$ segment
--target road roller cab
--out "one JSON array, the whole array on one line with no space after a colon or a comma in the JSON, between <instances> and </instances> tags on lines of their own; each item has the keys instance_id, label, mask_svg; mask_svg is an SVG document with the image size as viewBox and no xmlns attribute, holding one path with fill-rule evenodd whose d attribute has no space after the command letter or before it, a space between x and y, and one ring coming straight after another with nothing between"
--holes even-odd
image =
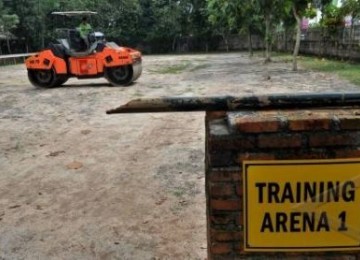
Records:
<instances>
[{"instance_id":1,"label":"road roller cab","mask_svg":"<svg viewBox=\"0 0 360 260\"><path fill-rule=\"evenodd\" d=\"M49 47L30 57L25 61L28 72L28 78L33 85L39 87L56 87L65 83L70 77L85 78L90 78L105 77L112 85L119 86L128 86L140 76L142 71L141 60L141 52L127 47L120 47L115 43L106 41L103 33L94 31L90 32L87 36L86 41L80 37L80 32L76 29L65 29L61 28L56 30L56 42L49 44ZM93 15L97 12L83 11L74 11L72 12L53 12L52 15L65 16L67 17Z\"/></svg>"}]
</instances>

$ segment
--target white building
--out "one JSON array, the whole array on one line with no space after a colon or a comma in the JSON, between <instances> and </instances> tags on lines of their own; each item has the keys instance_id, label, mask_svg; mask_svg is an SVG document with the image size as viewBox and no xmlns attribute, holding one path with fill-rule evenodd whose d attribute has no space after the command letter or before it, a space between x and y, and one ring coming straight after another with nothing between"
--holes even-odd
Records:
<instances>
[{"instance_id":1,"label":"white building","mask_svg":"<svg viewBox=\"0 0 360 260\"><path fill-rule=\"evenodd\" d=\"M309 23L310 25L313 24L319 23L321 19L322 15L322 13L320 9L317 9L317 16L314 18L313 19L309 19ZM332 3L334 5L338 7L341 7L342 5L343 0L333 0ZM351 17L350 20L351 22Z\"/></svg>"}]
</instances>

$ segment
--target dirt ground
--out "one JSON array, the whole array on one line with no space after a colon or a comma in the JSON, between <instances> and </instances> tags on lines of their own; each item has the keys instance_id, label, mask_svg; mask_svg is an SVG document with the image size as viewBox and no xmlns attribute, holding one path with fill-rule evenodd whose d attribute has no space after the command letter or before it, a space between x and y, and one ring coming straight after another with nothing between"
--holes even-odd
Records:
<instances>
[{"instance_id":1,"label":"dirt ground","mask_svg":"<svg viewBox=\"0 0 360 260\"><path fill-rule=\"evenodd\" d=\"M78 81L72 78L64 87L53 89L36 89L29 84L24 65L0 67L0 259L207 259L204 179L204 113L173 113L151 114L106 115L105 111L138 97L228 95L259 93L357 91L357 87L332 75L301 70L295 73L291 71L291 63L278 60L269 65L264 65L260 57L249 59L245 53L169 56L145 56L143 60L143 74L134 85L127 87L110 87L104 79Z\"/></svg>"}]
</instances>

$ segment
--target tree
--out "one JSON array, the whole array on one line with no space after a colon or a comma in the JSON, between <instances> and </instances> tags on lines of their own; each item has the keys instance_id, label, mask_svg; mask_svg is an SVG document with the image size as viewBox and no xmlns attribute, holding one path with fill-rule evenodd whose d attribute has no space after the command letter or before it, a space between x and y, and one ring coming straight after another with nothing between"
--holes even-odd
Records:
<instances>
[{"instance_id":1,"label":"tree","mask_svg":"<svg viewBox=\"0 0 360 260\"><path fill-rule=\"evenodd\" d=\"M98 7L95 6L91 8L98 11L98 14L95 18L100 29L102 29L107 37L116 41L116 42L127 43L133 44L137 37L137 33L139 30L139 26L140 6L138 1L128 0L119 1L115 0L107 0L101 2Z\"/></svg>"},{"instance_id":2,"label":"tree","mask_svg":"<svg viewBox=\"0 0 360 260\"><path fill-rule=\"evenodd\" d=\"M253 56L252 38L252 34L255 32L260 32L261 30L262 19L260 15L259 14L259 7L256 0L249 0L243 2L243 15L244 13L243 25L242 30L246 32L248 35L248 40L249 56Z\"/></svg>"},{"instance_id":3,"label":"tree","mask_svg":"<svg viewBox=\"0 0 360 260\"><path fill-rule=\"evenodd\" d=\"M188 20L189 24L187 33L191 36L196 37L198 45L201 45L201 49L207 51L209 50L209 43L211 39L212 33L212 26L210 22L209 23L207 8L206 10L207 5L206 1L200 0L192 0L188 2L188 13Z\"/></svg>"},{"instance_id":4,"label":"tree","mask_svg":"<svg viewBox=\"0 0 360 260\"><path fill-rule=\"evenodd\" d=\"M12 53L10 43L10 39L13 37L11 31L16 28L19 23L19 17L15 14L9 14L7 9L5 9L2 1L0 0L0 32L4 34L6 38L8 53Z\"/></svg>"},{"instance_id":5,"label":"tree","mask_svg":"<svg viewBox=\"0 0 360 260\"><path fill-rule=\"evenodd\" d=\"M294 48L293 53L293 70L297 72L297 58L299 51L300 47L301 29L301 19L304 17L312 18L316 16L316 11L312 7L311 2L313 1L309 0L294 0L291 7L293 16L296 20L296 39Z\"/></svg>"},{"instance_id":6,"label":"tree","mask_svg":"<svg viewBox=\"0 0 360 260\"><path fill-rule=\"evenodd\" d=\"M348 15L352 16L351 17L350 37L349 37L351 42L353 41L354 35L354 23L355 19L359 19L360 15L360 1L356 0L344 0L341 8L340 11L344 17ZM349 47L348 51L351 51L353 46L353 44L350 44L350 49Z\"/></svg>"},{"instance_id":7,"label":"tree","mask_svg":"<svg viewBox=\"0 0 360 260\"><path fill-rule=\"evenodd\" d=\"M176 2L176 7L178 18L179 27L177 28L179 31L180 37L175 37L175 39L185 39L186 41L183 46L180 46L185 50L189 48L191 43L189 40L194 39L199 41L195 41L198 45L202 45L201 48L205 47L205 50L207 50L209 46L208 47L207 41L211 36L211 29L212 27L208 19L208 14L206 11L206 2L201 0L181 0ZM203 41L199 39L205 39L205 46L203 45Z\"/></svg>"},{"instance_id":8,"label":"tree","mask_svg":"<svg viewBox=\"0 0 360 260\"><path fill-rule=\"evenodd\" d=\"M272 28L274 24L279 22L285 15L289 13L291 6L292 0L257 0L260 12L264 18L265 26L265 62L271 62L271 54L272 38L271 33L272 35Z\"/></svg>"},{"instance_id":9,"label":"tree","mask_svg":"<svg viewBox=\"0 0 360 260\"><path fill-rule=\"evenodd\" d=\"M341 8L339 8L336 6L332 4L329 4L324 7L324 12L322 15L322 19L321 23L326 27L331 28L329 29L334 28L334 29L339 26L343 25L343 21L344 15L341 10Z\"/></svg>"},{"instance_id":10,"label":"tree","mask_svg":"<svg viewBox=\"0 0 360 260\"><path fill-rule=\"evenodd\" d=\"M262 17L259 16L259 9L257 5L257 1L253 0L249 0L243 1L231 0L233 1L227 1L225 7L227 8L223 10L226 14L225 16L227 25L229 28L230 32L235 32L241 34L246 34L248 39L249 56L253 56L252 45L252 38L251 36L253 31L258 28Z\"/></svg>"},{"instance_id":11,"label":"tree","mask_svg":"<svg viewBox=\"0 0 360 260\"><path fill-rule=\"evenodd\" d=\"M207 10L209 15L208 17L209 21L212 25L216 33L220 34L223 39L224 40L227 51L229 51L229 48L228 37L231 31L231 25L233 22L234 17L227 15L232 11L232 7L227 0L207 0Z\"/></svg>"},{"instance_id":12,"label":"tree","mask_svg":"<svg viewBox=\"0 0 360 260\"><path fill-rule=\"evenodd\" d=\"M181 24L181 9L179 6L178 2L171 0L140 0L139 30L137 32L140 36L139 42L149 44L156 48L155 51L164 51L175 50L178 36L182 33Z\"/></svg>"},{"instance_id":13,"label":"tree","mask_svg":"<svg viewBox=\"0 0 360 260\"><path fill-rule=\"evenodd\" d=\"M2 19L1 17L2 23L2 29L6 36L7 42L8 53L12 53L10 45L10 40L12 36L11 31L12 29L16 28L18 23L19 23L19 19L17 15L13 14L14 15L2 15Z\"/></svg>"},{"instance_id":14,"label":"tree","mask_svg":"<svg viewBox=\"0 0 360 260\"><path fill-rule=\"evenodd\" d=\"M38 5L37 4L38 2L34 0L15 0L7 2L7 6L6 6L9 10L9 12L17 14L19 18L19 23L17 27L14 31L14 34L19 37L24 38L26 45L26 51L29 51L29 47L38 49L38 41L39 37L33 37L35 36L39 36L39 29L41 21L37 15L37 9Z\"/></svg>"},{"instance_id":15,"label":"tree","mask_svg":"<svg viewBox=\"0 0 360 260\"><path fill-rule=\"evenodd\" d=\"M343 4L341 8L341 13L344 15L351 15L352 19L352 25L354 20L355 19L360 17L360 1L356 0L343 0Z\"/></svg>"}]
</instances>

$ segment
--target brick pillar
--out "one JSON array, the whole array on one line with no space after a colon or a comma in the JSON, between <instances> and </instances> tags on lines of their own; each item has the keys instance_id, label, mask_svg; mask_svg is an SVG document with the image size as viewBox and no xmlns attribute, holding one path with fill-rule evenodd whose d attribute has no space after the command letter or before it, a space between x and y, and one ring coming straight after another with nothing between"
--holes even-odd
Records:
<instances>
[{"instance_id":1,"label":"brick pillar","mask_svg":"<svg viewBox=\"0 0 360 260\"><path fill-rule=\"evenodd\" d=\"M360 254L352 251L317 253L248 253L243 252L243 213L242 164L243 160L282 160L315 159L356 158L360 157L360 109L348 109L331 108L327 109L295 110L228 112L207 112L206 119L206 186L207 208L208 244L209 259L230 259L243 257L260 256L265 259L292 256L302 257L307 256L316 259L327 257L339 259L356 259Z\"/></svg>"}]
</instances>

